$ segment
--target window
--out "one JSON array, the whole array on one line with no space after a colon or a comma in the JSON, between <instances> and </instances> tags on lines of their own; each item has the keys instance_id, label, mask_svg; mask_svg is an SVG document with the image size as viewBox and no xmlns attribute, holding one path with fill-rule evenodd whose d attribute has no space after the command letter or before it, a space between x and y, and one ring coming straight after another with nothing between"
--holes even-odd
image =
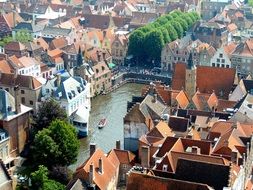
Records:
<instances>
[{"instance_id":1,"label":"window","mask_svg":"<svg viewBox=\"0 0 253 190\"><path fill-rule=\"evenodd\" d=\"M218 64L220 61L220 59L217 59Z\"/></svg>"},{"instance_id":2,"label":"window","mask_svg":"<svg viewBox=\"0 0 253 190\"><path fill-rule=\"evenodd\" d=\"M168 170L168 166L169 165L165 164L163 165L163 169L161 170L166 171Z\"/></svg>"},{"instance_id":3,"label":"window","mask_svg":"<svg viewBox=\"0 0 253 190\"><path fill-rule=\"evenodd\" d=\"M217 67L220 67L220 64L217 64Z\"/></svg>"},{"instance_id":4,"label":"window","mask_svg":"<svg viewBox=\"0 0 253 190\"><path fill-rule=\"evenodd\" d=\"M222 58L223 56L223 54L219 54L219 57Z\"/></svg>"},{"instance_id":5,"label":"window","mask_svg":"<svg viewBox=\"0 0 253 190\"><path fill-rule=\"evenodd\" d=\"M4 89L8 92L9 92L9 88Z\"/></svg>"},{"instance_id":6,"label":"window","mask_svg":"<svg viewBox=\"0 0 253 190\"><path fill-rule=\"evenodd\" d=\"M225 59L220 60L223 62L221 63L225 63Z\"/></svg>"},{"instance_id":7,"label":"window","mask_svg":"<svg viewBox=\"0 0 253 190\"><path fill-rule=\"evenodd\" d=\"M25 91L23 90L21 90L21 94L25 94Z\"/></svg>"},{"instance_id":8,"label":"window","mask_svg":"<svg viewBox=\"0 0 253 190\"><path fill-rule=\"evenodd\" d=\"M224 68L226 66L224 64L220 64L222 65L220 66Z\"/></svg>"},{"instance_id":9,"label":"window","mask_svg":"<svg viewBox=\"0 0 253 190\"><path fill-rule=\"evenodd\" d=\"M23 96L21 99L21 103L24 104L25 104L25 98Z\"/></svg>"},{"instance_id":10,"label":"window","mask_svg":"<svg viewBox=\"0 0 253 190\"><path fill-rule=\"evenodd\" d=\"M212 63L212 66L215 67L215 63Z\"/></svg>"},{"instance_id":11,"label":"window","mask_svg":"<svg viewBox=\"0 0 253 190\"><path fill-rule=\"evenodd\" d=\"M229 68L229 65L226 65L226 68Z\"/></svg>"},{"instance_id":12,"label":"window","mask_svg":"<svg viewBox=\"0 0 253 190\"><path fill-rule=\"evenodd\" d=\"M30 101L30 105L33 105L33 101Z\"/></svg>"}]
</instances>

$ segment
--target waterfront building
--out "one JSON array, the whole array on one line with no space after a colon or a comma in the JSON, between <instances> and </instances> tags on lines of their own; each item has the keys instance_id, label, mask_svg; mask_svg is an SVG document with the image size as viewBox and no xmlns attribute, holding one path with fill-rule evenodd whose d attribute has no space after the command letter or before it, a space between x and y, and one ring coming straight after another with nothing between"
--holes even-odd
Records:
<instances>
[{"instance_id":1,"label":"waterfront building","mask_svg":"<svg viewBox=\"0 0 253 190\"><path fill-rule=\"evenodd\" d=\"M116 35L115 38L112 43L112 49L111 47L112 57L112 61L115 63L119 64L123 64L124 62L124 60L127 54L128 42L128 40L126 36L124 35Z\"/></svg>"},{"instance_id":2,"label":"waterfront building","mask_svg":"<svg viewBox=\"0 0 253 190\"><path fill-rule=\"evenodd\" d=\"M89 114L91 106L90 101L90 84L85 81L80 77L74 77L68 76L66 72L65 75L57 74L57 76L53 78L48 80L46 84L42 88L42 95L41 102L49 98L54 98L66 111L68 117L69 117L70 121L77 129L80 136L88 136L89 118Z\"/></svg>"},{"instance_id":3,"label":"waterfront building","mask_svg":"<svg viewBox=\"0 0 253 190\"><path fill-rule=\"evenodd\" d=\"M20 102L24 105L33 108L32 113L36 113L37 110L39 106L40 96L42 84L35 78L32 76L21 75L10 73L12 74L5 73L1 73L0 71L0 88L5 90L8 92L13 96L15 96L15 86L19 86L19 95L18 97Z\"/></svg>"},{"instance_id":4,"label":"waterfront building","mask_svg":"<svg viewBox=\"0 0 253 190\"><path fill-rule=\"evenodd\" d=\"M19 94L19 90L18 87L15 87L15 98L9 93L6 90L0 89L0 156L1 160L9 170L10 173L12 173L15 159L17 158L24 149L25 145L28 141L29 136L30 120L30 115L29 113L32 109L21 104L20 98L18 98Z\"/></svg>"}]
</instances>

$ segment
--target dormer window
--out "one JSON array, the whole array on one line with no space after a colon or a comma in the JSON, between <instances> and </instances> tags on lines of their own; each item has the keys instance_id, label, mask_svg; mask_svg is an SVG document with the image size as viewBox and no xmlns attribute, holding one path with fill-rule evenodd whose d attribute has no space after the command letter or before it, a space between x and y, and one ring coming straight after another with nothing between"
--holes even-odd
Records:
<instances>
[{"instance_id":1,"label":"dormer window","mask_svg":"<svg viewBox=\"0 0 253 190\"><path fill-rule=\"evenodd\" d=\"M163 171L168 171L168 165L167 164L163 164L162 172Z\"/></svg>"},{"instance_id":2,"label":"dormer window","mask_svg":"<svg viewBox=\"0 0 253 190\"><path fill-rule=\"evenodd\" d=\"M99 73L99 71L100 70L96 69L96 73Z\"/></svg>"},{"instance_id":3,"label":"dormer window","mask_svg":"<svg viewBox=\"0 0 253 190\"><path fill-rule=\"evenodd\" d=\"M68 95L69 99L72 99L72 93L68 92Z\"/></svg>"},{"instance_id":4,"label":"dormer window","mask_svg":"<svg viewBox=\"0 0 253 190\"><path fill-rule=\"evenodd\" d=\"M104 65L103 67L102 65L102 71L106 70L105 69Z\"/></svg>"}]
</instances>

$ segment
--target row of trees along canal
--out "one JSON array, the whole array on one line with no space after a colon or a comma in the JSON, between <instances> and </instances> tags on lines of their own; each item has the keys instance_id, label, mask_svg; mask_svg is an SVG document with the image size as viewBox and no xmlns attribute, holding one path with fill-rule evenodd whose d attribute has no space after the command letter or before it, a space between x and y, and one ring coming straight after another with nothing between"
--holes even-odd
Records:
<instances>
[{"instance_id":1,"label":"row of trees along canal","mask_svg":"<svg viewBox=\"0 0 253 190\"><path fill-rule=\"evenodd\" d=\"M18 172L19 174L28 176L31 180L31 185L29 186L27 181L24 183L17 186L17 190L66 190L65 186L72 177L72 172L68 168L69 165L75 163L80 145L75 128L70 124L65 110L55 101L52 98L42 103L35 117L33 118L32 123L33 128L30 132L30 142L23 156L27 158L27 159L23 166Z\"/></svg>"},{"instance_id":2,"label":"row of trees along canal","mask_svg":"<svg viewBox=\"0 0 253 190\"><path fill-rule=\"evenodd\" d=\"M194 23L200 19L199 15L195 12L184 13L177 10L163 16L159 17L156 21L144 26L139 28L132 32L129 38L128 55L132 55L135 61L139 64L146 63L151 66L159 66L157 65L160 61L162 48L168 43L184 36L187 30L188 30L192 27Z\"/></svg>"}]
</instances>

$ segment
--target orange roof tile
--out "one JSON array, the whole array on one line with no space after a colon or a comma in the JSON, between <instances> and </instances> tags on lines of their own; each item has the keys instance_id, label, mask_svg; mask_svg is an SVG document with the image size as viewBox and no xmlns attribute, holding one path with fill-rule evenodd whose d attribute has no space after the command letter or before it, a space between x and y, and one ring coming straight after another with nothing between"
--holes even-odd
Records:
<instances>
[{"instance_id":1,"label":"orange roof tile","mask_svg":"<svg viewBox=\"0 0 253 190\"><path fill-rule=\"evenodd\" d=\"M58 49L51 50L50 52L50 49L47 53L49 56L53 58L60 57L62 54L63 53L62 50L61 50L57 48Z\"/></svg>"},{"instance_id":2,"label":"orange roof tile","mask_svg":"<svg viewBox=\"0 0 253 190\"><path fill-rule=\"evenodd\" d=\"M176 99L178 103L178 104L180 107L180 108L184 109L188 106L189 102L189 100L185 92L183 91L185 90L181 90L176 97Z\"/></svg>"},{"instance_id":3,"label":"orange roof tile","mask_svg":"<svg viewBox=\"0 0 253 190\"><path fill-rule=\"evenodd\" d=\"M236 25L233 23L232 23L228 25L227 28L229 32L232 32L238 29Z\"/></svg>"},{"instance_id":4,"label":"orange roof tile","mask_svg":"<svg viewBox=\"0 0 253 190\"><path fill-rule=\"evenodd\" d=\"M109 155L114 153L118 159L121 164L130 164L128 165L132 164L133 165L134 163L135 155L129 151L125 150L116 149L112 149L114 150L110 151ZM108 157L109 159L109 156Z\"/></svg>"},{"instance_id":5,"label":"orange roof tile","mask_svg":"<svg viewBox=\"0 0 253 190\"><path fill-rule=\"evenodd\" d=\"M3 73L13 73L14 72L14 68L5 60L1 60L0 63L0 71Z\"/></svg>"},{"instance_id":6,"label":"orange roof tile","mask_svg":"<svg viewBox=\"0 0 253 190\"><path fill-rule=\"evenodd\" d=\"M214 89L216 94L224 98L227 98L232 88L234 82L235 74L235 69L231 68L221 68L213 67L199 66L197 67L196 78L196 85L200 92L205 93L212 93ZM208 76L206 75L208 72Z\"/></svg>"},{"instance_id":7,"label":"orange roof tile","mask_svg":"<svg viewBox=\"0 0 253 190\"><path fill-rule=\"evenodd\" d=\"M74 176L80 179L87 180L88 180L90 165L93 164L94 168L94 175L93 182L97 185L99 189L107 189L111 181L115 176L116 178L116 171L118 166L115 165L113 165L117 163L112 163L105 155L103 151L100 149L96 149L96 150L93 154L84 164L77 168L75 174L74 172ZM103 164L103 171L101 174L98 169L99 167L99 160L101 157Z\"/></svg>"}]
</instances>

